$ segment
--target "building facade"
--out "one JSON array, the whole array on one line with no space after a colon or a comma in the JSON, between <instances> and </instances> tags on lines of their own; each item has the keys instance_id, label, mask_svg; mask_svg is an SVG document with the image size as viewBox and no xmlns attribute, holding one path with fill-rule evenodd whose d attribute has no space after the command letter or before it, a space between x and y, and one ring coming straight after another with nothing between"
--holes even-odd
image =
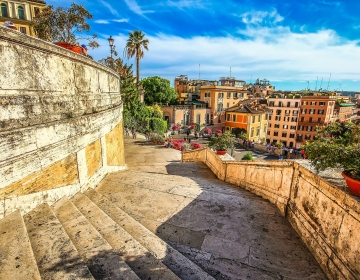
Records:
<instances>
[{"instance_id":1,"label":"building facade","mask_svg":"<svg viewBox=\"0 0 360 280\"><path fill-rule=\"evenodd\" d=\"M25 34L35 36L35 35L31 27L31 22L34 17L46 6L45 2L41 0L20 0L14 1L0 0L0 25L3 25L5 21L10 21L14 23L17 28L17 30Z\"/></svg>"},{"instance_id":2,"label":"building facade","mask_svg":"<svg viewBox=\"0 0 360 280\"><path fill-rule=\"evenodd\" d=\"M334 121L333 117L335 105L336 100L340 97L337 96L302 96L301 100L299 117L298 124L296 132L296 144L298 148L307 141L313 139L317 136L316 127L326 125Z\"/></svg>"},{"instance_id":3,"label":"building facade","mask_svg":"<svg viewBox=\"0 0 360 280\"><path fill-rule=\"evenodd\" d=\"M257 100L253 99L246 99L248 100L239 101L236 105L229 108L225 110L225 126L226 130L232 131L237 128L245 130L247 135L247 139L254 141L258 143L264 143L266 139L268 124L267 118L270 111L266 105L259 104Z\"/></svg>"},{"instance_id":4,"label":"building facade","mask_svg":"<svg viewBox=\"0 0 360 280\"><path fill-rule=\"evenodd\" d=\"M280 98L273 97L268 99L268 106L271 111L269 114L267 135L266 138L268 143L282 142L285 146L292 147L296 147L296 133L299 115L300 106L301 100L300 98L286 98L284 96Z\"/></svg>"}]
</instances>

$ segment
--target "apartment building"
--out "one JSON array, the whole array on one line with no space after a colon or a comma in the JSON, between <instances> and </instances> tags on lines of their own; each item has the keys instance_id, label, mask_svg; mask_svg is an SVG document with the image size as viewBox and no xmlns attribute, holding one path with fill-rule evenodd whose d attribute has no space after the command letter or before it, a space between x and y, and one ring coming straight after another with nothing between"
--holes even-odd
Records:
<instances>
[{"instance_id":1,"label":"apartment building","mask_svg":"<svg viewBox=\"0 0 360 280\"><path fill-rule=\"evenodd\" d=\"M292 147L296 147L296 133L299 115L300 106L301 100L300 98L294 98L293 95L288 95L289 98L286 98L286 94L282 96L269 97L268 102L268 107L270 111L268 119L268 126L266 138L268 143L282 142L285 146Z\"/></svg>"},{"instance_id":2,"label":"apartment building","mask_svg":"<svg viewBox=\"0 0 360 280\"><path fill-rule=\"evenodd\" d=\"M215 82L211 85L201 85L199 92L199 100L207 103L209 108L211 108L211 113L210 120L211 124L218 125L218 126L225 122L225 109L229 108L236 104L240 101L248 98L248 92L246 88L246 84L244 81L231 78L223 78L219 82Z\"/></svg>"},{"instance_id":3,"label":"apartment building","mask_svg":"<svg viewBox=\"0 0 360 280\"><path fill-rule=\"evenodd\" d=\"M226 112L225 119L225 126L226 130L232 130L237 128L246 130L247 135L247 139L260 143L261 142L265 142L267 131L268 123L267 119L270 111L265 104L260 104L257 99L246 99L248 100L239 101L236 105L229 108L224 111Z\"/></svg>"},{"instance_id":4,"label":"apartment building","mask_svg":"<svg viewBox=\"0 0 360 280\"><path fill-rule=\"evenodd\" d=\"M42 9L46 7L45 1L39 0L20 0L14 1L0 0L0 25L3 25L5 21L10 21L14 23L17 28L17 30L25 34L35 36L35 35L31 27L31 21Z\"/></svg>"},{"instance_id":5,"label":"apartment building","mask_svg":"<svg viewBox=\"0 0 360 280\"><path fill-rule=\"evenodd\" d=\"M301 100L299 117L298 124L296 132L296 146L299 147L307 141L313 139L317 136L316 127L325 125L333 121L333 117L335 105L336 100L340 97L336 96L302 96Z\"/></svg>"}]
</instances>

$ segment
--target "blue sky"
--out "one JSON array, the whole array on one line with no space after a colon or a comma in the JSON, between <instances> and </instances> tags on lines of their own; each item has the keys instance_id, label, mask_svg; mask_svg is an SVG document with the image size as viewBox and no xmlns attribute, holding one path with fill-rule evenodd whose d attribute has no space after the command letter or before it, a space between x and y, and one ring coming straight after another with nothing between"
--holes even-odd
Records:
<instances>
[{"instance_id":1,"label":"blue sky","mask_svg":"<svg viewBox=\"0 0 360 280\"><path fill-rule=\"evenodd\" d=\"M117 50L121 56L129 33L136 29L144 32L149 40L149 51L145 51L144 58L141 62L141 78L158 75L173 82L175 76L183 74L195 79L199 77L199 63L201 79L215 80L225 76L232 76L250 83L258 78L267 79L280 90L298 90L306 88L309 82L310 89L315 89L317 80L317 88L333 90L349 90L360 91L360 0L354 0L229 0L216 1L200 0L119 0L115 1L95 0L77 0L76 4L81 4L93 14L94 19L90 22L93 32L99 36L100 48L89 52L97 60L110 54L107 39L111 34L114 38ZM45 3L57 6L69 6L73 0L49 0ZM128 64L134 64L134 59L129 59Z\"/></svg>"}]
</instances>

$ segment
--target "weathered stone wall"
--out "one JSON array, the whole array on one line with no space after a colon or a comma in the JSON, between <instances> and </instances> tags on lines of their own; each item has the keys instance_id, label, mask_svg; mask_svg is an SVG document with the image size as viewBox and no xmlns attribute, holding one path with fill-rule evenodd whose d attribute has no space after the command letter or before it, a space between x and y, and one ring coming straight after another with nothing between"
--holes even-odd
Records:
<instances>
[{"instance_id":1,"label":"weathered stone wall","mask_svg":"<svg viewBox=\"0 0 360 280\"><path fill-rule=\"evenodd\" d=\"M26 212L44 202L52 203L65 195L70 196L81 190L94 186L109 172L125 168L123 149L122 118L122 104L119 88L119 78L114 72L90 59L46 42L0 26L0 54L2 58L0 72L0 218L11 213L16 209Z\"/></svg>"},{"instance_id":2,"label":"weathered stone wall","mask_svg":"<svg viewBox=\"0 0 360 280\"><path fill-rule=\"evenodd\" d=\"M277 205L283 216L287 218L319 263L329 279L360 279L360 240L357 234L360 230L360 205L359 201L347 193L338 189L310 171L295 162L289 161L238 161L220 162L218 156L212 151L207 148L200 151L190 151L182 153L182 161L201 161L208 165L220 179L239 186L259 195Z\"/></svg>"}]
</instances>

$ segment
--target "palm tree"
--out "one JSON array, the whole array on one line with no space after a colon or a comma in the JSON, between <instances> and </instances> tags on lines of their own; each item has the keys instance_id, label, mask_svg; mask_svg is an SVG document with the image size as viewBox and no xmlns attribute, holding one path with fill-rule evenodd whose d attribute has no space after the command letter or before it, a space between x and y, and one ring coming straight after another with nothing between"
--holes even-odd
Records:
<instances>
[{"instance_id":1,"label":"palm tree","mask_svg":"<svg viewBox=\"0 0 360 280\"><path fill-rule=\"evenodd\" d=\"M140 59L143 58L144 54L144 49L148 50L148 45L149 41L148 39L144 39L145 34L143 34L141 30L134 30L134 32L129 32L129 37L124 51L126 55L127 59L132 58L135 54L136 66L136 79L137 83L139 82L140 70Z\"/></svg>"}]
</instances>

